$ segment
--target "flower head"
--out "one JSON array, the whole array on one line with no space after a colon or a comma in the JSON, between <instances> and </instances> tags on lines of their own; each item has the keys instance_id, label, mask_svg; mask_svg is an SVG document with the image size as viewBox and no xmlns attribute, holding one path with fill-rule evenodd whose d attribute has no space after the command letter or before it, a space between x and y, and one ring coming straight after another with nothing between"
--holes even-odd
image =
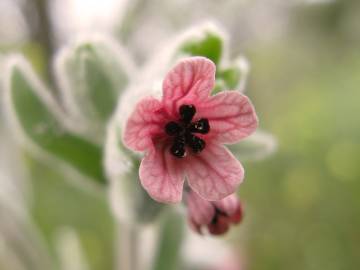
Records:
<instances>
[{"instance_id":1,"label":"flower head","mask_svg":"<svg viewBox=\"0 0 360 270\"><path fill-rule=\"evenodd\" d=\"M191 226L198 233L202 234L203 230L206 229L211 234L216 235L220 235L226 233L229 229L231 224L237 224L242 221L243 213L242 208L240 202L234 193L233 194L219 201L207 201L203 199L194 192L190 191L187 195L186 201L188 212L188 219Z\"/></svg>"},{"instance_id":2,"label":"flower head","mask_svg":"<svg viewBox=\"0 0 360 270\"><path fill-rule=\"evenodd\" d=\"M192 57L180 62L168 73L163 82L163 95L161 100L150 97L145 98L140 101L126 123L123 139L126 146L135 151L146 152L141 164L139 174L141 182L151 197L160 202L174 203L181 201L185 176L190 187L206 200L219 200L233 193L244 177L244 171L242 165L227 149L223 144L235 143L251 134L257 127L257 117L253 107L248 98L236 91L224 91L213 96L209 96L215 82L215 64L204 57Z\"/></svg>"}]
</instances>

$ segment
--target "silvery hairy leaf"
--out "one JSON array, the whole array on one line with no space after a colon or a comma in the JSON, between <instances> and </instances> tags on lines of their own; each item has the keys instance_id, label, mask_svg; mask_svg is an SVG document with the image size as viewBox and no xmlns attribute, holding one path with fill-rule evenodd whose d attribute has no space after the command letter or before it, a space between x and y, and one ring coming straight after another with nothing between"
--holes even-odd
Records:
<instances>
[{"instance_id":1,"label":"silvery hairy leaf","mask_svg":"<svg viewBox=\"0 0 360 270\"><path fill-rule=\"evenodd\" d=\"M127 51L115 41L107 37L97 36L93 36L80 39L63 48L55 57L54 66L55 74L60 92L60 96L65 109L69 115L83 126L84 132L89 133L100 140L104 137L105 129L107 122L114 111L120 94L126 88L133 76L135 69L134 65Z\"/></svg>"},{"instance_id":2,"label":"silvery hairy leaf","mask_svg":"<svg viewBox=\"0 0 360 270\"><path fill-rule=\"evenodd\" d=\"M5 113L15 136L18 138L21 144L32 152L56 164L56 166L65 167L69 166L74 169L79 173L97 182L105 182L102 166L102 155L100 146L83 137L78 129L76 124L69 119L55 100L50 91L43 84L35 74L30 65L22 56L13 56L9 58L5 71L4 100Z\"/></svg>"}]
</instances>

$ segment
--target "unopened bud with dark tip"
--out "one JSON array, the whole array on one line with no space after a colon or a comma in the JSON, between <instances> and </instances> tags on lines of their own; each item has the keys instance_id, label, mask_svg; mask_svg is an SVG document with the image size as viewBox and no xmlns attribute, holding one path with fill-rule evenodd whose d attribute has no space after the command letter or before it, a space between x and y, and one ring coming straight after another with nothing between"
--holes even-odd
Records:
<instances>
[{"instance_id":1,"label":"unopened bud with dark tip","mask_svg":"<svg viewBox=\"0 0 360 270\"><path fill-rule=\"evenodd\" d=\"M222 200L216 201L207 201L194 192L195 191L190 190L187 194L185 202L186 202L188 209L188 218L191 228L196 232L202 235L204 231L209 233L213 235L221 235L226 233L230 228L232 226L241 222L243 215L242 207L240 202L235 194L230 195Z\"/></svg>"},{"instance_id":2,"label":"unopened bud with dark tip","mask_svg":"<svg viewBox=\"0 0 360 270\"><path fill-rule=\"evenodd\" d=\"M226 233L229 229L230 228L230 224L228 221L227 217L223 216L217 216L208 226L208 230L210 234L215 235L222 235Z\"/></svg>"},{"instance_id":3,"label":"unopened bud with dark tip","mask_svg":"<svg viewBox=\"0 0 360 270\"><path fill-rule=\"evenodd\" d=\"M186 123L190 123L192 120L196 112L196 109L194 105L189 105L185 104L181 106L180 105L179 111L180 117L182 121Z\"/></svg>"},{"instance_id":4,"label":"unopened bud with dark tip","mask_svg":"<svg viewBox=\"0 0 360 270\"><path fill-rule=\"evenodd\" d=\"M243 211L242 206L240 203L236 210L230 218L231 222L235 224L239 224L242 220L244 215Z\"/></svg>"}]
</instances>

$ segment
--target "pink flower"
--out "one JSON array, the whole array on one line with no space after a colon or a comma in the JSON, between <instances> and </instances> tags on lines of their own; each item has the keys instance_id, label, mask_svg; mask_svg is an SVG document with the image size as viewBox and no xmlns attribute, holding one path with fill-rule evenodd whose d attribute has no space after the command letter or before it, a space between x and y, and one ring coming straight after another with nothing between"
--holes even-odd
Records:
<instances>
[{"instance_id":1,"label":"pink flower","mask_svg":"<svg viewBox=\"0 0 360 270\"><path fill-rule=\"evenodd\" d=\"M229 230L231 224L236 224L240 223L243 217L243 211L240 202L234 193L233 194L219 201L207 201L203 199L194 192L190 191L187 195L186 201L188 210L188 219L191 227L198 233L202 234L205 228L210 234L217 235L221 235L225 233Z\"/></svg>"},{"instance_id":2,"label":"pink flower","mask_svg":"<svg viewBox=\"0 0 360 270\"><path fill-rule=\"evenodd\" d=\"M145 152L139 171L140 179L143 186L152 198L160 202L174 203L181 201L185 176L190 187L202 197L208 200L219 200L233 193L244 177L244 171L242 166L223 144L232 144L251 134L257 128L258 120L253 107L248 98L236 91L224 91L213 96L209 96L215 82L215 64L204 57L193 57L180 62L168 73L163 82L163 96L161 100L150 97L145 98L140 101L126 123L123 139L126 146L131 150Z\"/></svg>"}]
</instances>

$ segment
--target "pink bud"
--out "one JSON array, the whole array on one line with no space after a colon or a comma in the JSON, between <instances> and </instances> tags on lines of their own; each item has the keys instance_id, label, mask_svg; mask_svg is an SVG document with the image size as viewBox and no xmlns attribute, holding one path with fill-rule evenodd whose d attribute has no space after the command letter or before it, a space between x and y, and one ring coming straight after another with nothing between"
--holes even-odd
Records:
<instances>
[{"instance_id":1,"label":"pink bud","mask_svg":"<svg viewBox=\"0 0 360 270\"><path fill-rule=\"evenodd\" d=\"M233 194L219 201L207 201L202 198L193 191L189 191L187 195L186 201L188 209L188 217L189 223L192 229L196 232L202 234L204 230L213 235L221 235L226 233L229 229L232 224L237 224L241 222L243 215L242 207L238 199L235 194Z\"/></svg>"},{"instance_id":2,"label":"pink bud","mask_svg":"<svg viewBox=\"0 0 360 270\"><path fill-rule=\"evenodd\" d=\"M209 233L213 235L222 235L226 233L229 229L230 223L229 224L229 220L227 217L220 215L219 216L215 216L214 221L207 226Z\"/></svg>"}]
</instances>

